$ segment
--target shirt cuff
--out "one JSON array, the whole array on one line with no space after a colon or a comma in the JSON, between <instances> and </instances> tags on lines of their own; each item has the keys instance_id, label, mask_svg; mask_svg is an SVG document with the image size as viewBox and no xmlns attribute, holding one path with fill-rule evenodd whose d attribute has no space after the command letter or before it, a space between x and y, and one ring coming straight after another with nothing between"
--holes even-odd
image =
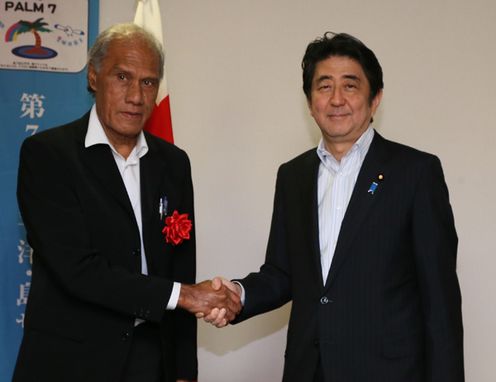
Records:
<instances>
[{"instance_id":1,"label":"shirt cuff","mask_svg":"<svg viewBox=\"0 0 496 382\"><path fill-rule=\"evenodd\" d=\"M173 287L170 298L167 305L166 310L175 310L179 299L180 294L181 284L177 282L174 282Z\"/></svg>"},{"instance_id":2,"label":"shirt cuff","mask_svg":"<svg viewBox=\"0 0 496 382\"><path fill-rule=\"evenodd\" d=\"M234 283L240 286L241 290L241 295L240 297L241 303L244 307L245 301L245 290L243 286L240 282L236 281L231 281Z\"/></svg>"}]
</instances>

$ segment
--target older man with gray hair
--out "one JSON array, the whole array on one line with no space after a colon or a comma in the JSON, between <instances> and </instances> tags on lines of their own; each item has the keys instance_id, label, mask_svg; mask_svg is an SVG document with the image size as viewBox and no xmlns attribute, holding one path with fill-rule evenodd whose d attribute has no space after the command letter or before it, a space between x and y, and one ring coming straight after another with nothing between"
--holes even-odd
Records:
<instances>
[{"instance_id":1,"label":"older man with gray hair","mask_svg":"<svg viewBox=\"0 0 496 382\"><path fill-rule=\"evenodd\" d=\"M18 202L33 252L33 273L31 290L26 310L24 334L13 378L14 382L41 381L59 382L106 381L131 382L192 381L197 379L197 340L195 315L209 314L213 307L225 308L231 320L240 309L239 298L224 287L213 290L210 282L195 284L195 249L193 193L189 159L184 151L144 132L143 128L153 109L163 69L163 54L161 46L148 32L132 24L120 24L110 28L100 34L90 52L88 62L88 86L96 102L89 112L80 119L26 139L21 148L18 182Z\"/></svg>"}]
</instances>

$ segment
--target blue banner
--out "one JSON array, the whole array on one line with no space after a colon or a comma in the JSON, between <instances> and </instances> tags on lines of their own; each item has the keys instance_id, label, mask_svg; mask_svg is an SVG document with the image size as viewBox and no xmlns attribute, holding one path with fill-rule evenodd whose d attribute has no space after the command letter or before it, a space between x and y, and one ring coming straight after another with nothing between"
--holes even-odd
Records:
<instances>
[{"instance_id":1,"label":"blue banner","mask_svg":"<svg viewBox=\"0 0 496 382\"><path fill-rule=\"evenodd\" d=\"M40 131L71 121L83 115L91 106L92 100L86 88L86 52L98 33L99 0L34 0L30 1L0 1L0 196L0 381L10 381L22 334L25 308L31 283L31 273L32 253L17 206L16 195L17 172L20 146L25 138Z\"/></svg>"}]
</instances>

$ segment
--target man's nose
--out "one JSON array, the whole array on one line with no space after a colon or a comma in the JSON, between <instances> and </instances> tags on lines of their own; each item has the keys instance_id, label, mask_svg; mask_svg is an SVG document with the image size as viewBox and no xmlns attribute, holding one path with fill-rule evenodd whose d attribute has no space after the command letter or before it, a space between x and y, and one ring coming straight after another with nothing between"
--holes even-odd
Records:
<instances>
[{"instance_id":1,"label":"man's nose","mask_svg":"<svg viewBox=\"0 0 496 382\"><path fill-rule=\"evenodd\" d=\"M139 81L132 81L129 85L127 89L126 96L126 101L135 104L142 104L143 100L143 90Z\"/></svg>"},{"instance_id":2,"label":"man's nose","mask_svg":"<svg viewBox=\"0 0 496 382\"><path fill-rule=\"evenodd\" d=\"M334 106L340 106L344 104L344 97L341 89L337 88L335 88L332 93L330 99L330 103Z\"/></svg>"}]
</instances>

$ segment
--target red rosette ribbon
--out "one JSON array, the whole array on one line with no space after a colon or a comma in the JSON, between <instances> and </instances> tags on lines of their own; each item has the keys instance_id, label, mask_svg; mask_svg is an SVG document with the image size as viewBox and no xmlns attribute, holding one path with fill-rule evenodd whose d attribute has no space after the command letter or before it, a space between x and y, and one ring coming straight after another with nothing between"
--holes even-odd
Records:
<instances>
[{"instance_id":1,"label":"red rosette ribbon","mask_svg":"<svg viewBox=\"0 0 496 382\"><path fill-rule=\"evenodd\" d=\"M165 236L166 243L170 243L173 245L177 245L181 244L185 240L190 239L190 232L192 228L192 223L190 219L188 219L188 214L179 214L177 210L173 210L173 214L165 218L165 226L162 231Z\"/></svg>"}]
</instances>

